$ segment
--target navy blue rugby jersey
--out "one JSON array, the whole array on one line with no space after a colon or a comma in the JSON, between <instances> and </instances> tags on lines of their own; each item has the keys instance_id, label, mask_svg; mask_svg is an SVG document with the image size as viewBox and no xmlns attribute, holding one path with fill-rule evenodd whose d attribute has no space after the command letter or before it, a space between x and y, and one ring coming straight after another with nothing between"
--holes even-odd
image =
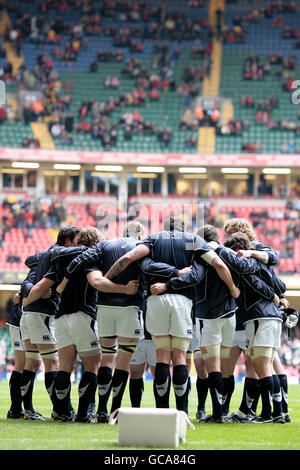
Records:
<instances>
[{"instance_id":1,"label":"navy blue rugby jersey","mask_svg":"<svg viewBox=\"0 0 300 470\"><path fill-rule=\"evenodd\" d=\"M101 241L78 256L70 263L65 272L65 276L70 280L74 278L78 272L83 271L85 272L99 270L104 275L108 272L112 265L123 255L135 248L137 241L134 237L125 237ZM139 280L138 292L134 295L98 292L98 305L108 305L124 307L129 306L136 306L142 310L144 306L144 286L145 280L137 261L130 265L121 273L113 278L113 283L125 285L132 280Z\"/></svg>"},{"instance_id":2,"label":"navy blue rugby jersey","mask_svg":"<svg viewBox=\"0 0 300 470\"><path fill-rule=\"evenodd\" d=\"M59 318L61 315L74 313L81 311L91 316L95 321L97 316L96 306L97 296L97 291L88 283L85 271L79 271L67 285L64 291L61 295L58 309L55 318ZM44 277L55 281L54 289L63 279L66 267L69 265L70 261L88 248L84 246L72 247L60 247L55 248L51 258L51 267Z\"/></svg>"},{"instance_id":3,"label":"navy blue rugby jersey","mask_svg":"<svg viewBox=\"0 0 300 470\"><path fill-rule=\"evenodd\" d=\"M21 285L20 292L20 302L14 305L7 314L6 323L8 325L19 327L21 318L23 312L22 301L23 298L28 296L30 291L34 285L35 275L36 277L37 261L37 257L35 257L35 261L33 263L33 257L32 255L31 263L27 264L32 266L29 272L24 280Z\"/></svg>"},{"instance_id":4,"label":"navy blue rugby jersey","mask_svg":"<svg viewBox=\"0 0 300 470\"><path fill-rule=\"evenodd\" d=\"M112 279L113 283L125 285L132 280L138 280L139 282L137 293L135 295L115 294L99 292L98 295L98 301L99 305L128 306L137 306L142 310L144 306L144 296L145 280L138 262L135 262L130 264L127 268ZM124 237L102 242L102 247L100 269L103 275L107 273L113 264L122 256L136 247L138 241L133 237Z\"/></svg>"},{"instance_id":5,"label":"navy blue rugby jersey","mask_svg":"<svg viewBox=\"0 0 300 470\"><path fill-rule=\"evenodd\" d=\"M262 276L263 272L268 269L264 263L257 261L253 258L249 258L247 264L252 265L251 269L246 268L239 271L237 267L239 263L235 252L221 245L215 250L228 266L231 271L235 283L241 291L240 295L236 300L238 307L237 313L236 313L238 325L236 329L242 329L241 325L252 319L261 318L276 318L281 319L282 315L273 302L275 294L274 288L269 277L269 283L265 282L266 276ZM240 258L246 267L246 259Z\"/></svg>"},{"instance_id":6,"label":"navy blue rugby jersey","mask_svg":"<svg viewBox=\"0 0 300 470\"><path fill-rule=\"evenodd\" d=\"M210 265L216 257L214 250L200 237L195 234L173 230L171 231L163 231L155 234L151 234L139 243L143 244L149 248L150 252L149 257L154 261L158 263L165 263L179 270L194 264L195 262L199 265ZM180 293L194 301L195 295L194 286L198 284L205 270L197 269L190 273L178 278L173 279L171 284L169 280L166 282L167 288L167 293ZM162 277L153 275L150 283L162 282Z\"/></svg>"},{"instance_id":7,"label":"navy blue rugby jersey","mask_svg":"<svg viewBox=\"0 0 300 470\"><path fill-rule=\"evenodd\" d=\"M48 271L51 265L51 258L53 251L58 245L52 245L50 248L42 252L36 253L35 255L31 256L26 259L25 264L29 267L36 263L36 272L35 274L34 285L38 283L44 276ZM23 309L24 312L32 312L43 313L49 315L55 315L58 307L59 301L59 296L55 289L52 289L52 293L50 299L43 299L41 298L25 307Z\"/></svg>"},{"instance_id":8,"label":"navy blue rugby jersey","mask_svg":"<svg viewBox=\"0 0 300 470\"><path fill-rule=\"evenodd\" d=\"M228 288L212 267L208 266L206 273L199 287L199 299L196 304L196 317L203 319L215 319L229 314L233 315L237 308L237 303L235 299L233 299ZM233 271L237 282L239 282L239 275L244 274L253 274L260 270L260 264L255 258L238 258L233 251L220 245L216 252L220 257L228 266L232 274Z\"/></svg>"}]
</instances>

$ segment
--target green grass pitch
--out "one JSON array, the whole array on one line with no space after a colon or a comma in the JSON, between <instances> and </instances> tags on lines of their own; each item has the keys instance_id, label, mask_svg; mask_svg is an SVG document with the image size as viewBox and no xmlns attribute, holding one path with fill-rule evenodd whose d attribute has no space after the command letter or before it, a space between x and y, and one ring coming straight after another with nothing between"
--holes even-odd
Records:
<instances>
[{"instance_id":1,"label":"green grass pitch","mask_svg":"<svg viewBox=\"0 0 300 470\"><path fill-rule=\"evenodd\" d=\"M8 380L1 380L0 385L0 450L109 450L114 451L139 449L135 447L120 449L118 445L118 426L105 424L62 423L51 420L45 422L39 421L7 420L6 415L10 405ZM193 384L189 402L189 412L191 420L195 426L195 430L187 429L186 443L179 445L178 450L182 451L221 450L300 450L300 385L289 385L289 409L292 422L284 424L199 424L195 417L197 402L195 384ZM51 410L50 401L46 392L43 382L36 380L33 399L35 410L50 418ZM154 407L151 381L146 381L142 407ZM242 384L237 382L233 397L230 411L236 411L240 403L242 392ZM75 410L78 402L77 388L79 384L72 383L72 400ZM127 386L123 401L123 406L130 406L128 388ZM208 394L206 410L209 414L211 410L210 397ZM171 391L171 407L174 407L173 391Z\"/></svg>"}]
</instances>

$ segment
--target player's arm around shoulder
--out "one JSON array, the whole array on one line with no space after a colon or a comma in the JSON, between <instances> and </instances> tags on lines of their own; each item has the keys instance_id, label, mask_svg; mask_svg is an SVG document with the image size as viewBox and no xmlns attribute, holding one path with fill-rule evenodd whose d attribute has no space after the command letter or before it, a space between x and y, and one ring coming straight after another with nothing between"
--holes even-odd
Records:
<instances>
[{"instance_id":1,"label":"player's arm around shoulder","mask_svg":"<svg viewBox=\"0 0 300 470\"><path fill-rule=\"evenodd\" d=\"M139 260L144 257L149 255L150 249L143 243L136 245L137 246L122 256L116 261L105 275L105 278L109 279L113 278L122 272L132 263Z\"/></svg>"}]
</instances>

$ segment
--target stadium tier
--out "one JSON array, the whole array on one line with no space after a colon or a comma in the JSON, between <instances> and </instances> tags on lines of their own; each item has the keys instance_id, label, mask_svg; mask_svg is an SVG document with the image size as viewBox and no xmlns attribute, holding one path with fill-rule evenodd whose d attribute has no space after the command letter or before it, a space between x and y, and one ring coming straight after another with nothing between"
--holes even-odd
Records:
<instances>
[{"instance_id":1,"label":"stadium tier","mask_svg":"<svg viewBox=\"0 0 300 470\"><path fill-rule=\"evenodd\" d=\"M224 240L222 225L229 217L243 217L251 222L260 240L280 252L280 262L278 268L282 274L295 274L300 272L300 242L298 238L300 227L298 220L292 217L299 216L297 211L286 208L281 205L261 205L257 207L249 204L245 198L243 205L227 204L224 200L212 201L207 201L204 206L200 201L187 199L188 202L165 200L158 197L153 199L153 203L149 205L148 200L149 194L145 198L133 198L129 204L127 212L119 210L115 201L107 201L101 198L95 203L68 201L68 196L62 203L57 203L57 199L45 198L38 202L34 199L25 206L14 198L6 199L0 211L0 215L5 223L0 251L0 262L3 271L19 271L24 272L24 260L32 253L46 249L55 241L59 225L65 223L74 224L80 227L97 226L108 240L122 235L124 227L129 220L140 220L151 231L161 230L163 221L167 215L183 215L190 228L196 228L201 221L213 223L220 227L221 242ZM197 212L200 208L202 210L197 219Z\"/></svg>"}]
</instances>

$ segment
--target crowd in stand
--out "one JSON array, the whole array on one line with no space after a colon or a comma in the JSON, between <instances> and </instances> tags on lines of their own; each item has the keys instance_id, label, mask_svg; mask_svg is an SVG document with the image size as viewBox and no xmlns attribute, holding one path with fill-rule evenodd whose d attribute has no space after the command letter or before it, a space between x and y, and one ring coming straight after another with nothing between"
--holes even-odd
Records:
<instances>
[{"instance_id":1,"label":"crowd in stand","mask_svg":"<svg viewBox=\"0 0 300 470\"><path fill-rule=\"evenodd\" d=\"M300 135L300 126L295 119L276 119L272 118L272 112L279 107L279 101L277 96L269 96L264 100L260 99L255 102L252 95L240 97L240 106L246 108L255 110L255 120L257 125L266 125L269 131L292 131L291 140L282 142L280 149L281 153L299 153L300 147L296 145L295 138ZM282 81L282 90L291 92L294 88L294 74L296 63L294 54L290 54L287 58L284 58L281 52L270 54L267 62L261 63L259 57L252 54L246 57L244 67L244 79L263 79L265 75L271 72L273 66L276 65L275 75ZM259 141L255 143L243 143L242 148L243 151L256 152L262 150L262 143Z\"/></svg>"},{"instance_id":2,"label":"crowd in stand","mask_svg":"<svg viewBox=\"0 0 300 470\"><path fill-rule=\"evenodd\" d=\"M297 325L291 341L288 339L288 335L286 331L283 331L282 339L281 343L280 354L281 360L285 367L289 375L299 377L300 371L300 329Z\"/></svg>"},{"instance_id":3,"label":"crowd in stand","mask_svg":"<svg viewBox=\"0 0 300 470\"><path fill-rule=\"evenodd\" d=\"M221 29L221 37L224 42L233 43L245 43L247 36L247 23L256 23L265 18L272 19L272 25L275 27L279 27L284 25L284 21L282 17L273 16L284 13L295 13L296 9L296 4L294 1L286 2L271 2L268 6L260 4L259 0L255 2L255 8L241 16L236 15L233 19L231 23L225 23ZM289 26L285 26L282 35L285 38L299 38L299 31ZM228 3L237 3L237 1L231 1ZM249 3L249 9L250 7L250 1Z\"/></svg>"},{"instance_id":4,"label":"crowd in stand","mask_svg":"<svg viewBox=\"0 0 300 470\"><path fill-rule=\"evenodd\" d=\"M29 135L23 140L23 147L26 148L39 148L40 146L39 140L38 139L33 137Z\"/></svg>"},{"instance_id":5,"label":"crowd in stand","mask_svg":"<svg viewBox=\"0 0 300 470\"><path fill-rule=\"evenodd\" d=\"M78 24L68 24L61 15L51 22L47 21L46 12L58 8L62 15L77 6L71 1L65 1L62 5L54 1L49 1L41 5L41 13L31 17L27 14L23 14L20 7L17 3L10 3L8 10L17 15L15 24L12 29L6 29L5 38L14 42L14 35L18 37L21 42L28 39L40 45L44 43L52 44L56 47L52 51L52 59L48 57L47 62L51 69L51 73L56 74L51 60L59 59L67 63L74 63L79 52L89 46L87 37L91 32L89 28L98 26L98 33L103 30L105 35L114 37L115 44L121 47L130 45L132 40L138 39L143 41L147 35L147 38L156 39L155 31L159 28L165 40L174 39L173 34L182 34L184 39L199 39L201 32L201 28L207 28L207 21L199 18L192 21L185 17L184 13L179 11L173 14L162 15L162 7L143 2L127 3L104 2L99 12L95 10L93 2L89 2L80 5L82 15ZM140 24L128 27L118 28L114 25L108 25L104 24L107 18L116 17L124 23L130 19L145 25L145 32L140 30ZM119 61L123 60L123 54L120 50L116 52L99 51L97 62L114 60ZM4 72L7 76L12 74L12 67L9 62ZM63 35L69 36L69 41L64 46L60 46ZM192 3L193 8L204 6L202 1ZM137 52L139 48L134 47L131 52ZM91 70L97 69L94 63ZM170 87L174 86L171 78ZM23 75L24 70L20 73Z\"/></svg>"},{"instance_id":6,"label":"crowd in stand","mask_svg":"<svg viewBox=\"0 0 300 470\"><path fill-rule=\"evenodd\" d=\"M200 16L190 20L182 10L172 13L165 12L162 6L143 1L134 3L104 1L95 8L94 2L84 2L81 6L81 17L77 23L66 23L64 14L77 9L78 5L71 0L67 0L60 4L55 0L50 0L42 4L40 13L31 18L29 14L22 14L20 5L11 3L8 9L18 15L12 30L6 29L5 37L17 47L26 39L39 44L54 44L51 56L44 53L39 54L37 64L32 71L27 70L26 63L21 67L16 78L18 82L32 89L40 88L43 93L43 110L39 113L34 112L32 105L24 105L24 123L40 120L46 121L53 137L65 145L73 144L73 131L89 133L93 139L100 139L104 148L109 151L117 142L119 123L108 124L108 117L123 106L139 107L161 99L165 90L176 91L177 96L185 96L185 109L178 128L196 130L196 120L187 116L186 108L192 107L194 98L201 93L203 77L210 75L213 31L209 27L207 20ZM74 126L74 116L68 111L72 99L69 92L65 94L55 66L57 58L70 65L76 61L79 53L89 47L89 36L101 34L113 38L114 46L119 48L114 51L99 50L95 59L90 66L90 72L96 72L102 62L124 62L121 76L107 76L103 85L109 90L120 89L120 98L110 98L104 103L99 103L100 113L89 120L84 116L78 116L79 122ZM275 14L295 11L293 1L282 4L273 2L269 8L258 5L253 11L243 16L233 18L232 25L222 22L222 11L216 12L221 39L225 42L244 42L247 34L246 28L247 22L257 22L264 18L272 18L273 27L283 26L282 21ZM245 59L243 75L246 80L262 79L272 71L272 67L276 64L276 74L282 82L282 89L291 91L291 83L295 69L295 55L284 58L280 52L275 52L263 63L259 57L252 54ZM256 123L266 125L270 131L279 130L292 130L294 138L282 143L281 151L285 153L300 152L294 140L300 133L300 126L294 121L272 120L272 110L278 106L278 98L269 96L264 102L257 102L251 97L241 97L241 105L256 110ZM190 40L192 57L203 60L202 64L184 66L182 73L182 83L176 83L174 76L174 66L182 53L178 47L173 48L171 40ZM171 133L166 129L155 131L153 123L144 123L142 118L137 127L127 126L123 130L125 139L130 140L135 133L156 134L163 147L172 141ZM132 53L142 52L144 41L149 39L154 42L155 57L149 69L133 55L125 63L122 49L127 46ZM240 135L249 128L248 120L235 119L224 125L217 125L217 135ZM249 152L264 151L260 140L256 142L244 142L241 150ZM134 79L135 83L131 93L122 94L122 77ZM23 147L35 148L40 144L32 137L24 140ZM47 12L58 8L61 14L53 21L47 21ZM195 0L186 3L190 7L199 8L199 16L205 1ZM186 145L196 148L196 136L186 136ZM12 66L8 61L3 74L9 79L12 73ZM112 17L123 24L121 28L112 22L106 23ZM5 115L0 114L0 123L6 119ZM283 31L286 38L289 27L285 27ZM67 37L67 42L62 43L62 36ZM202 46L200 37L205 39Z\"/></svg>"},{"instance_id":7,"label":"crowd in stand","mask_svg":"<svg viewBox=\"0 0 300 470\"><path fill-rule=\"evenodd\" d=\"M118 89L123 77L133 79L135 83L135 87L131 93L123 93L117 98L110 97L106 103L98 103L94 102L87 107L87 111L84 116L79 112L79 121L75 131L91 132L94 139L100 138L105 149L109 150L117 141L117 124L109 124L107 119L114 111L118 111L124 106L131 106L136 107L145 106L147 101L147 92L149 101L159 100L161 93L167 90L176 91L180 95L183 91L176 85L173 75L173 65L180 57L180 49L171 50L169 41L165 40L155 44L156 54L152 62L150 70L135 57L131 56L125 62L121 72L121 78L107 76L104 83L105 87ZM138 111L124 113L125 118L119 119L118 128L123 128L124 140L131 140L134 134L157 135L157 139L163 147L168 147L173 137L173 130L161 128L156 132L154 123L144 121ZM201 52L204 59L204 68L187 66L184 70L183 79L188 89L185 91L187 98L193 99L199 92L199 77L203 78L209 72L211 51L206 49ZM92 123L87 122L87 115L92 108ZM189 141L189 146L195 146L194 138ZM113 140L111 136L111 129L113 133ZM103 133L105 137L103 142Z\"/></svg>"},{"instance_id":8,"label":"crowd in stand","mask_svg":"<svg viewBox=\"0 0 300 470\"><path fill-rule=\"evenodd\" d=\"M2 218L1 222L2 228L2 236L13 228L26 229L26 236L29 236L33 229L40 228L58 227L65 219L66 215L64 205L59 199L47 197L35 200L27 199L17 200L11 197L2 201Z\"/></svg>"},{"instance_id":9,"label":"crowd in stand","mask_svg":"<svg viewBox=\"0 0 300 470\"><path fill-rule=\"evenodd\" d=\"M242 132L249 129L249 124L248 120L235 119L231 119L227 124L217 124L216 128L217 134L218 135L235 135L240 136L244 133Z\"/></svg>"}]
</instances>

